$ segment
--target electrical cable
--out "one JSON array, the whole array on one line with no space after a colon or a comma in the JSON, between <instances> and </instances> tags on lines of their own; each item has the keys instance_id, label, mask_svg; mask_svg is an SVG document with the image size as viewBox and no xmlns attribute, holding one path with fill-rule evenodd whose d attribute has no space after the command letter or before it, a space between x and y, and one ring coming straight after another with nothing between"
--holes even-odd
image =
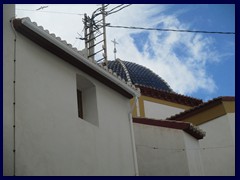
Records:
<instances>
[{"instance_id":1,"label":"electrical cable","mask_svg":"<svg viewBox=\"0 0 240 180\"><path fill-rule=\"evenodd\" d=\"M108 15L118 12L123 9L133 4L129 4L127 5L126 5L123 7L115 11L108 13L107 11L107 15Z\"/></svg>"},{"instance_id":2,"label":"electrical cable","mask_svg":"<svg viewBox=\"0 0 240 180\"><path fill-rule=\"evenodd\" d=\"M34 10L22 9L17 9L15 10L26 11L30 11L37 12L50 13L64 14L71 15L78 15L82 16L85 14L71 13L62 12L50 11L38 11Z\"/></svg>"},{"instance_id":3,"label":"electrical cable","mask_svg":"<svg viewBox=\"0 0 240 180\"><path fill-rule=\"evenodd\" d=\"M109 12L113 11L115 9L120 7L124 5L125 4L120 4L122 5L119 5L115 7L108 11Z\"/></svg>"},{"instance_id":4,"label":"electrical cable","mask_svg":"<svg viewBox=\"0 0 240 180\"><path fill-rule=\"evenodd\" d=\"M121 26L109 25L105 27L118 28L133 29L145 30L149 30L164 31L180 32L195 33L202 33L217 34L235 34L235 32L224 32L208 31L203 31L187 30L173 29L169 29L153 28L138 27L128 26L130 27L126 26Z\"/></svg>"}]
</instances>

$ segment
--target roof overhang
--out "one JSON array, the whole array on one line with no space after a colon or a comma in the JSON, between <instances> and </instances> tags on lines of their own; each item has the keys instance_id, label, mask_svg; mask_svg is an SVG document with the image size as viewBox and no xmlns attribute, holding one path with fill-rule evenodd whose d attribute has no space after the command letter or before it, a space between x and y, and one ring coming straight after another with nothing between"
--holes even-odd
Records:
<instances>
[{"instance_id":1,"label":"roof overhang","mask_svg":"<svg viewBox=\"0 0 240 180\"><path fill-rule=\"evenodd\" d=\"M135 89L130 85L128 85L121 80L110 73L107 68L100 67L99 65L90 60L86 58L77 51L70 47L59 38L58 40L54 34L49 34L49 32L40 27L35 23L31 22L30 18L23 18L21 19L13 19L13 25L15 30L19 32L43 48L49 51L65 61L76 67L85 73L91 76L124 96L130 99L135 96L140 96L140 92Z\"/></svg>"},{"instance_id":2,"label":"roof overhang","mask_svg":"<svg viewBox=\"0 0 240 180\"><path fill-rule=\"evenodd\" d=\"M141 92L141 95L154 98L159 99L170 102L187 106L192 107L197 106L203 103L203 101L202 100L187 96L179 94L172 92L165 91L143 86L141 85L135 85L140 88Z\"/></svg>"},{"instance_id":3,"label":"roof overhang","mask_svg":"<svg viewBox=\"0 0 240 180\"><path fill-rule=\"evenodd\" d=\"M201 130L201 129L196 126L192 125L191 123L185 122L173 121L163 120L159 120L144 118L133 118L133 122L136 123L148 125L155 126L163 127L167 128L176 129L182 130L189 134L195 138L199 140L199 139L203 139L205 135L205 132Z\"/></svg>"},{"instance_id":4,"label":"roof overhang","mask_svg":"<svg viewBox=\"0 0 240 180\"><path fill-rule=\"evenodd\" d=\"M235 113L235 97L231 96L225 96L221 97L215 98L207 102L203 103L198 106L194 107L190 109L179 113L168 118L166 118L166 120L170 120L179 121L190 122L196 125L199 125L217 118L222 116L228 113Z\"/></svg>"}]
</instances>

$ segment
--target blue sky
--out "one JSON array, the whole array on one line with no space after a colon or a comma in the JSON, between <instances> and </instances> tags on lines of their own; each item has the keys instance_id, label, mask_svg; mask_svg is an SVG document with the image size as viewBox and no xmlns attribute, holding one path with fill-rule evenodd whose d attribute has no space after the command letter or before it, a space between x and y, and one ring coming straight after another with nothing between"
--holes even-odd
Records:
<instances>
[{"instance_id":1,"label":"blue sky","mask_svg":"<svg viewBox=\"0 0 240 180\"><path fill-rule=\"evenodd\" d=\"M235 35L204 34L203 36L207 38L211 38L213 42L213 46L208 48L214 51L220 56L217 61L213 61L209 60L206 64L206 71L210 77L212 77L216 85L216 89L211 93L207 91L201 90L191 93L191 96L194 96L206 99L218 96L227 95L235 95ZM179 13L177 16L181 23L185 23L190 25L190 29L197 30L218 31L222 31L235 32L235 9L234 5L215 5L190 5L184 4L182 5L170 5L168 10L167 10L166 14L171 14L172 12ZM178 49L175 53L179 54Z\"/></svg>"},{"instance_id":2,"label":"blue sky","mask_svg":"<svg viewBox=\"0 0 240 180\"><path fill-rule=\"evenodd\" d=\"M108 54L109 59L113 60L113 43L110 41L115 38L119 44L117 46L117 57L123 60L135 62L147 67L163 78L172 88L175 92L198 98L205 100L220 96L235 96L235 35L205 34L153 31L107 28ZM160 4L156 5L138 5L134 4L118 12L108 16L106 21L114 25L179 29L201 30L208 31L222 31L235 32L235 9L234 5L218 5L214 4L210 5L193 5L187 4L173 5L164 5ZM82 16L76 14L83 13L91 14L99 6L95 5L62 5L50 4L45 11L50 11L72 13L77 13L71 15L56 13L48 13L32 11L24 11L19 9L34 10L43 5L17 5L16 17L23 17L27 16L53 33L80 49L84 49L84 43L76 38L78 33L83 34L82 30L83 26L82 21ZM110 5L111 9L117 5Z\"/></svg>"}]
</instances>

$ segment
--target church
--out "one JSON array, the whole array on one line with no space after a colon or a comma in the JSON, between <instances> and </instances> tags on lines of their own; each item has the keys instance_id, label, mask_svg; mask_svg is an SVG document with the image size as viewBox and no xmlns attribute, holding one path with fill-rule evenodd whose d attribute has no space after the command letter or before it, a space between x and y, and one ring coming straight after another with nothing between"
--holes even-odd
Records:
<instances>
[{"instance_id":1,"label":"church","mask_svg":"<svg viewBox=\"0 0 240 180\"><path fill-rule=\"evenodd\" d=\"M175 93L165 81L146 67L125 60L117 59L106 64L101 64L89 58L84 51L79 51L63 40L42 27L28 18L15 18L15 5L3 5L3 40L4 45L3 54L3 176L10 176L214 176L218 175L225 176L235 176L235 97L218 97L207 102L194 98Z\"/></svg>"}]
</instances>

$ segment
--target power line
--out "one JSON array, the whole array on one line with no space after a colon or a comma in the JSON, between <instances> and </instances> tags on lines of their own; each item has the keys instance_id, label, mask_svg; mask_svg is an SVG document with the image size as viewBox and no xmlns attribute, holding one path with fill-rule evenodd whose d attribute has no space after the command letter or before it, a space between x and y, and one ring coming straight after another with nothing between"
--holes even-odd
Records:
<instances>
[{"instance_id":1,"label":"power line","mask_svg":"<svg viewBox=\"0 0 240 180\"><path fill-rule=\"evenodd\" d=\"M61 14L74 15L80 15L81 16L85 14L71 13L62 12L50 11L40 11L25 9L17 9L15 10L26 11L32 11L36 12L40 13L38 12L45 13L54 13Z\"/></svg>"},{"instance_id":2,"label":"power line","mask_svg":"<svg viewBox=\"0 0 240 180\"><path fill-rule=\"evenodd\" d=\"M122 5L116 7L107 12L107 16L108 15L118 12L123 9L133 4L129 4L127 5L126 5L122 7L121 7ZM120 9L117 10L112 12L111 11L119 7L120 7Z\"/></svg>"},{"instance_id":3,"label":"power line","mask_svg":"<svg viewBox=\"0 0 240 180\"><path fill-rule=\"evenodd\" d=\"M119 5L115 7L108 11L108 13L109 13L114 10L124 5L125 4L120 4L122 5Z\"/></svg>"},{"instance_id":4,"label":"power line","mask_svg":"<svg viewBox=\"0 0 240 180\"><path fill-rule=\"evenodd\" d=\"M235 32L222 32L206 31L200 31L188 30L172 29L167 29L155 28L151 28L137 27L129 26L131 27L125 26L121 26L109 25L106 27L117 28L133 29L148 30L164 31L180 32L195 33L201 33L216 34L235 34Z\"/></svg>"}]
</instances>

